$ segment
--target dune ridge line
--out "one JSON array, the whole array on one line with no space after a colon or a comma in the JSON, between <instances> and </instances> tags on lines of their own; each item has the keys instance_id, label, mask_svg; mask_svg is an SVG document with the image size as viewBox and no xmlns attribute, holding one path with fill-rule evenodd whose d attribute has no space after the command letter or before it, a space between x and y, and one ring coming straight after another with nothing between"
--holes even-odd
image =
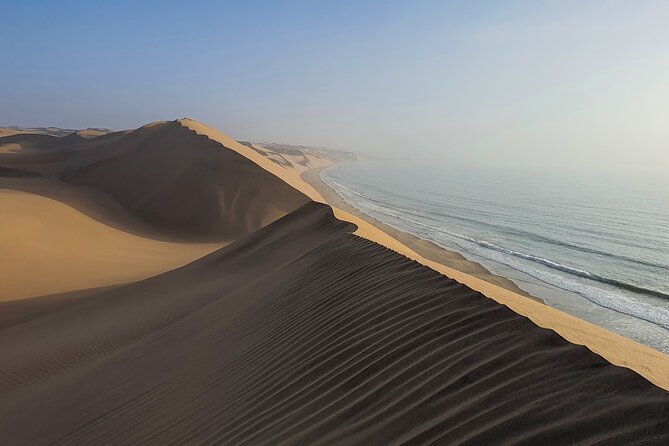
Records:
<instances>
[{"instance_id":1,"label":"dune ridge line","mask_svg":"<svg viewBox=\"0 0 669 446\"><path fill-rule=\"evenodd\" d=\"M516 293L423 257L405 245L364 220L346 211L333 207L334 215L341 220L351 222L357 226L356 235L378 243L449 277L508 307L518 314L527 317L540 327L551 329L570 342L585 346L614 364L632 369L661 388L669 391L669 356L553 308ZM206 125L188 118L182 118L177 122L198 134L204 135L226 147L235 151L249 159L317 202L328 204L320 193L297 174L281 167L246 146L239 143L225 134Z\"/></svg>"}]
</instances>

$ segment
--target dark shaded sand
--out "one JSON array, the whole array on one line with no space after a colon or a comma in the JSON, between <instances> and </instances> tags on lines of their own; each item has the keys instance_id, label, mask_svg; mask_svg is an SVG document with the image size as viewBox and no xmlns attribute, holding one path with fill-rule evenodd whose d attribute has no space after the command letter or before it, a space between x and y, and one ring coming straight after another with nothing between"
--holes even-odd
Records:
<instances>
[{"instance_id":1,"label":"dark shaded sand","mask_svg":"<svg viewBox=\"0 0 669 446\"><path fill-rule=\"evenodd\" d=\"M40 175L36 173L30 171L18 169L4 167L0 166L0 177L13 178L29 178L40 177Z\"/></svg>"},{"instance_id":2,"label":"dark shaded sand","mask_svg":"<svg viewBox=\"0 0 669 446\"><path fill-rule=\"evenodd\" d=\"M84 444L396 444L406 442L413 444L669 444L669 394L628 369L613 366L584 347L573 344L474 291L369 240L352 235L354 225L336 220L328 206L311 202L278 221L187 266L149 279L82 298L63 299L47 315L32 309L0 331L0 443L9 445Z\"/></svg>"},{"instance_id":3,"label":"dark shaded sand","mask_svg":"<svg viewBox=\"0 0 669 446\"><path fill-rule=\"evenodd\" d=\"M0 301L5 301L134 282L182 266L270 223L305 204L309 197L237 152L191 130L178 121L153 123L134 130L88 137L89 131L73 133L63 137L23 134L0 138Z\"/></svg>"},{"instance_id":4,"label":"dark shaded sand","mask_svg":"<svg viewBox=\"0 0 669 446\"><path fill-rule=\"evenodd\" d=\"M18 175L39 174L53 180L93 189L110 197L132 214L152 226L157 233L204 240L232 240L248 234L278 219L309 201L308 197L238 153L205 136L197 134L177 121L152 123L136 130L112 133L92 138L86 138L76 133L60 138L44 135L21 134L0 138L0 147L6 144L18 145L21 149L12 153L0 153L0 165L7 174ZM64 202L78 208L88 208L66 200Z\"/></svg>"}]
</instances>

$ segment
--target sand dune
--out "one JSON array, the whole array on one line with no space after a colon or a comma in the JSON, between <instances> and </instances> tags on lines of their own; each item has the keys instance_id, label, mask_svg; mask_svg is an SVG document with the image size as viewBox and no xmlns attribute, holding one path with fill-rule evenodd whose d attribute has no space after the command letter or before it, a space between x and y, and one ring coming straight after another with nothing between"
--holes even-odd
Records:
<instances>
[{"instance_id":1,"label":"sand dune","mask_svg":"<svg viewBox=\"0 0 669 446\"><path fill-rule=\"evenodd\" d=\"M38 134L62 137L72 133L77 133L83 136L90 137L97 137L112 132L112 130L105 128L90 128L78 130L70 129L65 129L57 127L40 127L26 128L14 126L12 127L0 127L0 137L5 136L19 134Z\"/></svg>"},{"instance_id":2,"label":"sand dune","mask_svg":"<svg viewBox=\"0 0 669 446\"><path fill-rule=\"evenodd\" d=\"M230 240L254 231L306 203L308 198L237 153L191 131L177 122L158 122L131 132L119 132L90 139L74 133L62 138L53 138L40 144L22 138L18 135L0 140L29 147L33 150L0 157L0 165L19 168L58 178L75 185L95 188L110 195L128 210L159 229L185 236ZM45 135L30 135L34 138Z\"/></svg>"},{"instance_id":3,"label":"sand dune","mask_svg":"<svg viewBox=\"0 0 669 446\"><path fill-rule=\"evenodd\" d=\"M20 130L11 129L7 128L0 128L0 137L4 137L13 135L21 133L24 133Z\"/></svg>"},{"instance_id":4,"label":"sand dune","mask_svg":"<svg viewBox=\"0 0 669 446\"><path fill-rule=\"evenodd\" d=\"M409 247L400 240L390 235L360 216L336 207L334 202L328 202L317 188L303 179L304 173L296 169L279 165L250 148L241 144L222 133L204 124L188 119L182 119L178 121L200 134L204 135L241 154L302 192L314 201L332 205L336 217L341 220L350 222L358 226L354 234L380 244L396 252L444 274L527 317L539 326L552 329L571 342L585 346L615 364L631 368L637 371L657 385L669 390L669 356L540 303L535 300L507 288L429 259Z\"/></svg>"},{"instance_id":5,"label":"sand dune","mask_svg":"<svg viewBox=\"0 0 669 446\"><path fill-rule=\"evenodd\" d=\"M307 168L322 166L321 159L240 143L210 127L189 119L149 124L137 130L96 135L72 132L62 137L20 134L0 139L0 210L10 210L0 227L0 261L0 296L11 299L45 296L0 303L0 444L428 444L667 444L669 440L669 394L643 378L669 389L669 358L499 286L428 259L359 216L325 205L320 185L302 180Z\"/></svg>"},{"instance_id":6,"label":"sand dune","mask_svg":"<svg viewBox=\"0 0 669 446\"><path fill-rule=\"evenodd\" d=\"M361 444L431 443L450 444L636 444L665 444L669 439L669 395L629 370L613 366L585 348L570 343L462 285L366 239L351 235L353 225L335 220L328 206L312 203L261 230L187 266L138 283L62 304L54 314L27 316L0 331L0 436L9 444Z\"/></svg>"},{"instance_id":7,"label":"sand dune","mask_svg":"<svg viewBox=\"0 0 669 446\"><path fill-rule=\"evenodd\" d=\"M0 227L0 263L2 270L0 277L0 300L10 300L136 281L183 265L221 247L222 243L174 243L154 240L115 229L97 221L61 202L30 193L0 189L0 209L3 209Z\"/></svg>"},{"instance_id":8,"label":"sand dune","mask_svg":"<svg viewBox=\"0 0 669 446\"><path fill-rule=\"evenodd\" d=\"M17 133L15 134L4 135L0 134L0 153L14 153L23 150L29 150L49 147L50 144L58 138L50 135L38 134L31 134Z\"/></svg>"},{"instance_id":9,"label":"sand dune","mask_svg":"<svg viewBox=\"0 0 669 446\"><path fill-rule=\"evenodd\" d=\"M16 149L0 154L0 205L4 210L0 236L5 248L0 253L0 263L5 271L0 278L0 300L9 300L131 282L183 265L245 234L250 233L307 202L308 198L233 151L194 133L176 122L156 122L131 132L127 131L101 135L77 132L61 137L43 134L18 134L0 139L0 146Z\"/></svg>"},{"instance_id":10,"label":"sand dune","mask_svg":"<svg viewBox=\"0 0 669 446\"><path fill-rule=\"evenodd\" d=\"M294 169L287 169L250 147L244 145L215 129L202 123L186 118L177 121L183 126L191 130L199 135L203 135L229 149L236 152L271 174L282 180L293 188L301 192L312 200L320 202L324 202L323 198L317 190L312 186L304 181L300 176L300 172Z\"/></svg>"},{"instance_id":11,"label":"sand dune","mask_svg":"<svg viewBox=\"0 0 669 446\"><path fill-rule=\"evenodd\" d=\"M261 155L282 167L295 171L301 174L310 170L330 166L335 162L348 161L355 159L353 153L336 150L303 146L295 146L280 144L241 142L240 143L253 149Z\"/></svg>"},{"instance_id":12,"label":"sand dune","mask_svg":"<svg viewBox=\"0 0 669 446\"><path fill-rule=\"evenodd\" d=\"M252 232L306 203L307 198L236 153L204 138L199 137L177 123L171 122L143 129L124 136L122 141L115 142L114 147L123 147L110 157L96 159L95 163L79 166L62 174L62 178L69 183L94 187L108 193L127 208L152 224L189 235L213 236L230 240ZM124 179L123 183L117 180L120 174Z\"/></svg>"}]
</instances>

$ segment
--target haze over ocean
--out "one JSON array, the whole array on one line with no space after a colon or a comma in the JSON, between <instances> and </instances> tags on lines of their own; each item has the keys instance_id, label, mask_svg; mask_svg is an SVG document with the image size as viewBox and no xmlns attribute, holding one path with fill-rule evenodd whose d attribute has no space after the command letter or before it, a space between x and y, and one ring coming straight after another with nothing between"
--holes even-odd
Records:
<instances>
[{"instance_id":1,"label":"haze over ocean","mask_svg":"<svg viewBox=\"0 0 669 446\"><path fill-rule=\"evenodd\" d=\"M324 172L321 177L352 205L381 221L462 254L486 267L492 272L511 278L518 286L558 308L664 352L669 353L669 222L669 189L653 184L616 182L606 179L573 174L561 175L504 169L453 167L450 163L436 161L376 160L339 165Z\"/></svg>"},{"instance_id":2,"label":"haze over ocean","mask_svg":"<svg viewBox=\"0 0 669 446\"><path fill-rule=\"evenodd\" d=\"M442 158L452 156L479 164L522 166L631 174L662 173L669 169L669 107L669 2L652 0L562 1L377 1L195 1L189 2L120 0L113 2L12 0L2 2L0 21L0 48L4 61L0 76L0 125L85 127L135 128L151 121L188 116L216 127L238 139L331 147L375 155Z\"/></svg>"}]
</instances>

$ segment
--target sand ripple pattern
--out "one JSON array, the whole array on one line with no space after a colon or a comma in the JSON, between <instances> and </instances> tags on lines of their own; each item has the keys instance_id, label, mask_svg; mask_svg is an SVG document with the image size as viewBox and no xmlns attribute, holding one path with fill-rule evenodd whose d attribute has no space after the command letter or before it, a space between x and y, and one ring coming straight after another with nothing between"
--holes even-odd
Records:
<instances>
[{"instance_id":1,"label":"sand ripple pattern","mask_svg":"<svg viewBox=\"0 0 669 446\"><path fill-rule=\"evenodd\" d=\"M327 206L311 203L256 233L180 269L126 287L50 305L49 311L21 314L22 308L3 307L18 314L0 320L0 443L9 445L152 444L225 444L234 445L279 444L439 444L456 445L525 444L669 444L669 395L630 370L615 367L582 346L573 345L474 291L377 244L350 234L352 225L335 220Z\"/></svg>"}]
</instances>

